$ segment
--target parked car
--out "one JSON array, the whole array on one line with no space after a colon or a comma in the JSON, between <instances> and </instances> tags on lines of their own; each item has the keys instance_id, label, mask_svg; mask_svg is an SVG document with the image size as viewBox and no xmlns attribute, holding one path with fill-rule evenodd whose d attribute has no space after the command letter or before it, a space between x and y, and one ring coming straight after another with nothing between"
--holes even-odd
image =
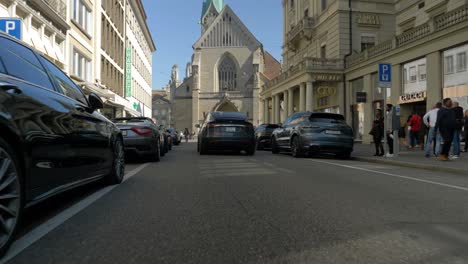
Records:
<instances>
[{"instance_id":1,"label":"parked car","mask_svg":"<svg viewBox=\"0 0 468 264\"><path fill-rule=\"evenodd\" d=\"M15 235L25 209L57 194L95 181L102 180L109 184L117 184L123 181L125 166L123 140L120 130L110 121L96 110L104 107L100 97L92 93L86 97L82 91L66 74L50 61L20 41L0 33L0 209L0 256L5 254Z\"/></svg>"},{"instance_id":2,"label":"parked car","mask_svg":"<svg viewBox=\"0 0 468 264\"><path fill-rule=\"evenodd\" d=\"M271 146L271 136L273 132L276 128L279 128L279 125L275 124L262 124L257 128L255 132L256 140L256 149L259 150L263 150L266 148L270 148Z\"/></svg>"},{"instance_id":3,"label":"parked car","mask_svg":"<svg viewBox=\"0 0 468 264\"><path fill-rule=\"evenodd\" d=\"M160 161L161 155L161 143L162 137L156 125L152 119L144 117L129 117L125 118L115 118L113 121L121 131L123 136L126 155L135 155L141 157L149 158L153 161Z\"/></svg>"},{"instance_id":4,"label":"parked car","mask_svg":"<svg viewBox=\"0 0 468 264\"><path fill-rule=\"evenodd\" d=\"M290 151L294 157L299 157L305 154L327 153L331 154L335 154L343 158L349 158L353 150L354 139L353 136L353 130L346 123L343 116L338 114L324 113L301 112L294 114L287 118L282 126L274 131L272 137L272 153L276 154L282 151Z\"/></svg>"},{"instance_id":5,"label":"parked car","mask_svg":"<svg viewBox=\"0 0 468 264\"><path fill-rule=\"evenodd\" d=\"M174 128L170 128L166 131L169 133L170 133L172 140L173 145L179 145L181 143L181 139L179 134Z\"/></svg>"},{"instance_id":6,"label":"parked car","mask_svg":"<svg viewBox=\"0 0 468 264\"><path fill-rule=\"evenodd\" d=\"M170 138L170 134L166 132L166 130L163 125L159 125L158 130L159 128L160 133L163 137L163 139L162 155L163 156L171 150L172 146L172 142Z\"/></svg>"},{"instance_id":7,"label":"parked car","mask_svg":"<svg viewBox=\"0 0 468 264\"><path fill-rule=\"evenodd\" d=\"M198 150L201 155L207 154L210 151L237 151L235 152L245 151L249 155L255 155L255 134L253 125L247 121L247 117L244 113L222 112L212 112L207 115L205 120L201 126L197 125L200 129L200 132L198 136Z\"/></svg>"}]
</instances>

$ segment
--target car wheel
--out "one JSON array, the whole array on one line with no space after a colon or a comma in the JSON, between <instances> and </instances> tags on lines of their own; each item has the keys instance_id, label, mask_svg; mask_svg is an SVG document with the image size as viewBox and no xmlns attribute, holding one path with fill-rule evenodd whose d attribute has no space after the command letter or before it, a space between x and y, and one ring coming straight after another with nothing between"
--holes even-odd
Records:
<instances>
[{"instance_id":1,"label":"car wheel","mask_svg":"<svg viewBox=\"0 0 468 264\"><path fill-rule=\"evenodd\" d=\"M272 138L271 143L271 149L273 154L278 154L280 152L275 138Z\"/></svg>"},{"instance_id":2,"label":"car wheel","mask_svg":"<svg viewBox=\"0 0 468 264\"><path fill-rule=\"evenodd\" d=\"M252 156L255 155L255 148L253 147L249 149L246 151L246 152L248 156Z\"/></svg>"},{"instance_id":3,"label":"car wheel","mask_svg":"<svg viewBox=\"0 0 468 264\"><path fill-rule=\"evenodd\" d=\"M125 154L124 147L122 139L118 138L117 138L114 143L113 148L113 156L112 169L110 173L105 177L105 182L109 185L113 185L121 183L123 181L125 170Z\"/></svg>"},{"instance_id":4,"label":"car wheel","mask_svg":"<svg viewBox=\"0 0 468 264\"><path fill-rule=\"evenodd\" d=\"M299 138L298 136L295 136L292 141L291 148L291 152L293 157L298 158L302 157L301 149L300 145Z\"/></svg>"},{"instance_id":5,"label":"car wheel","mask_svg":"<svg viewBox=\"0 0 468 264\"><path fill-rule=\"evenodd\" d=\"M345 159L346 160L351 158L351 152L349 151L344 152L340 153L336 156L341 159Z\"/></svg>"},{"instance_id":6,"label":"car wheel","mask_svg":"<svg viewBox=\"0 0 468 264\"><path fill-rule=\"evenodd\" d=\"M200 144L200 155L205 155L207 154L206 145L205 147L202 141Z\"/></svg>"},{"instance_id":7,"label":"car wheel","mask_svg":"<svg viewBox=\"0 0 468 264\"><path fill-rule=\"evenodd\" d=\"M263 145L259 142L257 140L256 145L256 150L260 150L258 151L264 150L264 149Z\"/></svg>"},{"instance_id":8,"label":"car wheel","mask_svg":"<svg viewBox=\"0 0 468 264\"><path fill-rule=\"evenodd\" d=\"M158 140L155 150L155 152L152 156L152 161L157 162L159 162L161 159L160 144Z\"/></svg>"},{"instance_id":9,"label":"car wheel","mask_svg":"<svg viewBox=\"0 0 468 264\"><path fill-rule=\"evenodd\" d=\"M163 142L162 145L160 141L160 156L163 157L164 157L166 153L165 150L165 146L164 148L165 144Z\"/></svg>"},{"instance_id":10,"label":"car wheel","mask_svg":"<svg viewBox=\"0 0 468 264\"><path fill-rule=\"evenodd\" d=\"M12 242L16 233L18 225L22 215L23 203L23 192L21 178L21 171L17 157L10 146L0 138L0 216L0 257L5 254Z\"/></svg>"}]
</instances>

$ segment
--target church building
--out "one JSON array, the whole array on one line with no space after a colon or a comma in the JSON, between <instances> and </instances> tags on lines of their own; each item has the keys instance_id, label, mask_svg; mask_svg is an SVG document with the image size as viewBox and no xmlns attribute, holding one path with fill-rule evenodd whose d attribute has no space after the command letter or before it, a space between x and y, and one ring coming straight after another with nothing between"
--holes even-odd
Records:
<instances>
[{"instance_id":1,"label":"church building","mask_svg":"<svg viewBox=\"0 0 468 264\"><path fill-rule=\"evenodd\" d=\"M259 94L264 82L273 79L281 73L281 64L267 52L263 50L263 46L242 22L230 7L221 0L204 0L201 17L201 36L193 46L194 53L186 69L186 77L180 85L171 87L175 126L179 131L187 128L191 131L197 131L195 126L203 121L205 116L211 111L232 112L242 112L247 114L250 122L257 126L263 121L263 106L260 102Z\"/></svg>"}]
</instances>

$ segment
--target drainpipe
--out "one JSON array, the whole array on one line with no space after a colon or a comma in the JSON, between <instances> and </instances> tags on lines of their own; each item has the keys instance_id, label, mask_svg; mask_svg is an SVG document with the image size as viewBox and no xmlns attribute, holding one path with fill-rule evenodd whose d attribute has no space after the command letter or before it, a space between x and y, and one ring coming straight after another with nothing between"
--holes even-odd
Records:
<instances>
[{"instance_id":1,"label":"drainpipe","mask_svg":"<svg viewBox=\"0 0 468 264\"><path fill-rule=\"evenodd\" d=\"M349 41L350 39L349 46L349 51L344 57L344 67L346 70L347 61L348 57L352 54L353 50L353 35L352 24L353 20L352 19L353 15L352 6L352 0L348 0L349 14ZM343 115L346 117L348 112L347 105L346 95L347 85L346 77L345 73L343 73L344 93L345 93L343 97L344 103Z\"/></svg>"}]
</instances>

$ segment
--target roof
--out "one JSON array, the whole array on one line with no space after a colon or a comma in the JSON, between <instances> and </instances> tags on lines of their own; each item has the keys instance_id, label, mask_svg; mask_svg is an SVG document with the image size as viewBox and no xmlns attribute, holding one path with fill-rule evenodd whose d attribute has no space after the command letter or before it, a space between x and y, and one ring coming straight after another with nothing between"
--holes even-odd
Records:
<instances>
[{"instance_id":1,"label":"roof","mask_svg":"<svg viewBox=\"0 0 468 264\"><path fill-rule=\"evenodd\" d=\"M203 19L203 18L208 10L209 10L210 5L213 4L217 11L219 12L223 9L224 5L224 0L204 0L202 8L201 19Z\"/></svg>"},{"instance_id":2,"label":"roof","mask_svg":"<svg viewBox=\"0 0 468 264\"><path fill-rule=\"evenodd\" d=\"M264 54L264 69L263 74L267 79L271 80L275 78L280 75L282 70L281 67L281 63L272 56L269 52L265 51Z\"/></svg>"},{"instance_id":3,"label":"roof","mask_svg":"<svg viewBox=\"0 0 468 264\"><path fill-rule=\"evenodd\" d=\"M245 113L235 112L212 112L211 115L215 120L239 120L243 121L247 120L247 116Z\"/></svg>"}]
</instances>

